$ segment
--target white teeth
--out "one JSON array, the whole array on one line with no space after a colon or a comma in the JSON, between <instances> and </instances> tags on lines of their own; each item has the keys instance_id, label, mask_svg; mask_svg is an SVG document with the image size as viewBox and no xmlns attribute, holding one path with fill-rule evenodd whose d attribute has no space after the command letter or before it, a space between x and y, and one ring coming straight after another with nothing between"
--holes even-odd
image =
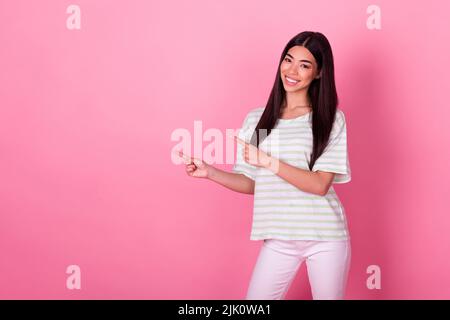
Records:
<instances>
[{"instance_id":1,"label":"white teeth","mask_svg":"<svg viewBox=\"0 0 450 320\"><path fill-rule=\"evenodd\" d=\"M294 80L287 77L286 76L286 80L291 83L295 83L300 82L295 80Z\"/></svg>"}]
</instances>

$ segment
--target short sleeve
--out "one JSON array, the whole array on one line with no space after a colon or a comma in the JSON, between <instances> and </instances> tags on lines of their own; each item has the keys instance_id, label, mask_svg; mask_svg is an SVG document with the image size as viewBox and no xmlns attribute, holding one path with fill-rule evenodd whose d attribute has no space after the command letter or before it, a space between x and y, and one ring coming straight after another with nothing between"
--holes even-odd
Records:
<instances>
[{"instance_id":1,"label":"short sleeve","mask_svg":"<svg viewBox=\"0 0 450 320\"><path fill-rule=\"evenodd\" d=\"M346 183L351 181L351 172L348 154L346 121L344 113L338 109L331 133L330 134L329 142L323 153L316 161L313 167L312 171L323 171L336 173L332 183Z\"/></svg>"},{"instance_id":2,"label":"short sleeve","mask_svg":"<svg viewBox=\"0 0 450 320\"><path fill-rule=\"evenodd\" d=\"M249 164L244 160L243 155L243 147L240 143L236 143L237 147L236 156L236 161L232 169L233 173L241 173L254 181L256 177L256 172L257 168ZM249 113L244 120L242 126L239 130L238 137L247 142L249 142L252 134L257 123L250 123L251 113Z\"/></svg>"}]
</instances>

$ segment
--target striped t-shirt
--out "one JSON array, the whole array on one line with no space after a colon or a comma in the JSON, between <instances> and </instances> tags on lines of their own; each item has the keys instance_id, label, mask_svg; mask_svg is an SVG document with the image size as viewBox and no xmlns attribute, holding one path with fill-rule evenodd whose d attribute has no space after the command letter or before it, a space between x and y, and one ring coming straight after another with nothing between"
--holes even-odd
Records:
<instances>
[{"instance_id":1,"label":"striped t-shirt","mask_svg":"<svg viewBox=\"0 0 450 320\"><path fill-rule=\"evenodd\" d=\"M286 181L267 169L250 165L243 160L243 148L242 144L237 144L236 162L232 170L236 173L241 173L254 180L255 184L253 218L250 240L261 240L270 238L286 240L350 240L344 208L332 185L325 197L303 191ZM312 151L313 138L311 121L312 117L312 111L299 117L291 119L278 119L270 134L261 142L259 148L286 163L309 171L309 164ZM347 148L346 125L345 117L342 110L337 109L328 144L323 153L316 161L312 171L336 172L333 183L345 183L351 181L351 174ZM248 142L265 108L254 108L248 113L238 134L240 138Z\"/></svg>"}]
</instances>

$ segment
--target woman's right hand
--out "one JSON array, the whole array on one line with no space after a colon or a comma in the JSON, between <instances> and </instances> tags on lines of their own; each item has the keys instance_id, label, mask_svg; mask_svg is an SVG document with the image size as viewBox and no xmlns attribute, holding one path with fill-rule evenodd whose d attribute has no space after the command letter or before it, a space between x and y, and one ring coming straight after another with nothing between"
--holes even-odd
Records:
<instances>
[{"instance_id":1,"label":"woman's right hand","mask_svg":"<svg viewBox=\"0 0 450 320\"><path fill-rule=\"evenodd\" d=\"M213 167L212 166L197 158L191 157L186 155L181 152L183 151L178 151L178 155L183 158L183 159L185 163L185 168L187 175L192 176L190 177L205 178L209 178L213 169Z\"/></svg>"},{"instance_id":2,"label":"woman's right hand","mask_svg":"<svg viewBox=\"0 0 450 320\"><path fill-rule=\"evenodd\" d=\"M188 156L177 150L173 152L183 159L186 166L186 172L188 176L199 178L206 178L219 184L227 188L237 192L249 194L254 194L254 188L255 184L253 180L247 177L240 173L227 172L204 162L202 160Z\"/></svg>"}]
</instances>

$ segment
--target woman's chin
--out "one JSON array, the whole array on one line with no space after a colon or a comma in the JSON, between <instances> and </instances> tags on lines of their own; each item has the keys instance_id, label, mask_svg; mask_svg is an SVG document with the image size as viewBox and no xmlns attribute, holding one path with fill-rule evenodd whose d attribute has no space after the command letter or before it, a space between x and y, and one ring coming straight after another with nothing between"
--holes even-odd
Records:
<instances>
[{"instance_id":1,"label":"woman's chin","mask_svg":"<svg viewBox=\"0 0 450 320\"><path fill-rule=\"evenodd\" d=\"M300 87L296 86L292 87L294 86L284 86L285 91L288 92L294 92L300 90L298 89L302 89Z\"/></svg>"}]
</instances>

